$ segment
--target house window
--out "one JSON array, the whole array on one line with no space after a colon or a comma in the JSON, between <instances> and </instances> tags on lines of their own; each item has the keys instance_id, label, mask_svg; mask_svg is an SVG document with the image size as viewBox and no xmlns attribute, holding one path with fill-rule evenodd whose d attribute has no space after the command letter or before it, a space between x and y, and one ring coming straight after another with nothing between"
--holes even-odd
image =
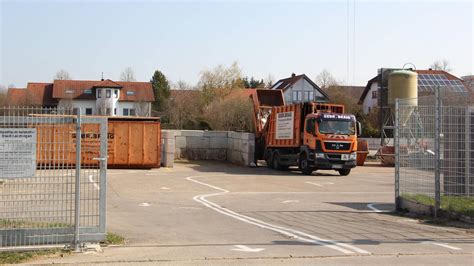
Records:
<instances>
[{"instance_id":1,"label":"house window","mask_svg":"<svg viewBox=\"0 0 474 266\"><path fill-rule=\"evenodd\" d=\"M130 116L135 116L136 115L135 110L136 109L130 109Z\"/></svg>"},{"instance_id":2,"label":"house window","mask_svg":"<svg viewBox=\"0 0 474 266\"><path fill-rule=\"evenodd\" d=\"M129 114L129 109L127 108L123 108L123 116L128 116Z\"/></svg>"},{"instance_id":3,"label":"house window","mask_svg":"<svg viewBox=\"0 0 474 266\"><path fill-rule=\"evenodd\" d=\"M117 98L118 98L118 90L116 90L118 89L114 90L114 97Z\"/></svg>"},{"instance_id":4,"label":"house window","mask_svg":"<svg viewBox=\"0 0 474 266\"><path fill-rule=\"evenodd\" d=\"M312 101L314 100L314 93L315 92L311 91L309 93L309 100Z\"/></svg>"},{"instance_id":5,"label":"house window","mask_svg":"<svg viewBox=\"0 0 474 266\"><path fill-rule=\"evenodd\" d=\"M66 89L65 92L67 94L74 94L74 90L72 89Z\"/></svg>"},{"instance_id":6,"label":"house window","mask_svg":"<svg viewBox=\"0 0 474 266\"><path fill-rule=\"evenodd\" d=\"M106 90L106 98L111 98L111 91L110 90Z\"/></svg>"},{"instance_id":7,"label":"house window","mask_svg":"<svg viewBox=\"0 0 474 266\"><path fill-rule=\"evenodd\" d=\"M125 93L129 96L131 96L135 95L135 91L128 91Z\"/></svg>"},{"instance_id":8,"label":"house window","mask_svg":"<svg viewBox=\"0 0 474 266\"><path fill-rule=\"evenodd\" d=\"M114 115L117 115L117 108L114 108Z\"/></svg>"},{"instance_id":9,"label":"house window","mask_svg":"<svg viewBox=\"0 0 474 266\"><path fill-rule=\"evenodd\" d=\"M98 91L97 89L97 98L101 98L101 91L103 91L99 89Z\"/></svg>"},{"instance_id":10,"label":"house window","mask_svg":"<svg viewBox=\"0 0 474 266\"><path fill-rule=\"evenodd\" d=\"M85 91L84 89L84 94L88 94L88 95L92 94L92 90L90 89L86 89Z\"/></svg>"},{"instance_id":11,"label":"house window","mask_svg":"<svg viewBox=\"0 0 474 266\"><path fill-rule=\"evenodd\" d=\"M106 115L111 115L111 108L107 108L106 111Z\"/></svg>"},{"instance_id":12,"label":"house window","mask_svg":"<svg viewBox=\"0 0 474 266\"><path fill-rule=\"evenodd\" d=\"M377 91L372 91L372 99L377 99Z\"/></svg>"},{"instance_id":13,"label":"house window","mask_svg":"<svg viewBox=\"0 0 474 266\"><path fill-rule=\"evenodd\" d=\"M304 99L302 100L306 101L309 101L310 100L309 93L307 90L305 93L304 91Z\"/></svg>"},{"instance_id":14,"label":"house window","mask_svg":"<svg viewBox=\"0 0 474 266\"><path fill-rule=\"evenodd\" d=\"M302 92L300 91L297 92L298 96L297 99L298 101L302 101Z\"/></svg>"},{"instance_id":15,"label":"house window","mask_svg":"<svg viewBox=\"0 0 474 266\"><path fill-rule=\"evenodd\" d=\"M85 110L85 114L88 115L92 115L92 108L86 108Z\"/></svg>"},{"instance_id":16,"label":"house window","mask_svg":"<svg viewBox=\"0 0 474 266\"><path fill-rule=\"evenodd\" d=\"M293 93L293 101L297 101L297 92L295 91L291 92Z\"/></svg>"}]
</instances>

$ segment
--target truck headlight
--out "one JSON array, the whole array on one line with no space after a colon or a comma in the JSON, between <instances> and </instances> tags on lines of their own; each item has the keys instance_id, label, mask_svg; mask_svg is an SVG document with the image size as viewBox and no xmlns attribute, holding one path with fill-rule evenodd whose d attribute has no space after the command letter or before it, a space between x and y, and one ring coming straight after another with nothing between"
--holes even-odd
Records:
<instances>
[{"instance_id":1,"label":"truck headlight","mask_svg":"<svg viewBox=\"0 0 474 266\"><path fill-rule=\"evenodd\" d=\"M350 160L356 160L357 158L357 154L358 153L354 152L350 154Z\"/></svg>"},{"instance_id":2,"label":"truck headlight","mask_svg":"<svg viewBox=\"0 0 474 266\"><path fill-rule=\"evenodd\" d=\"M322 159L320 158L324 159L325 158L325 154L323 153L315 153L315 158L319 158Z\"/></svg>"}]
</instances>

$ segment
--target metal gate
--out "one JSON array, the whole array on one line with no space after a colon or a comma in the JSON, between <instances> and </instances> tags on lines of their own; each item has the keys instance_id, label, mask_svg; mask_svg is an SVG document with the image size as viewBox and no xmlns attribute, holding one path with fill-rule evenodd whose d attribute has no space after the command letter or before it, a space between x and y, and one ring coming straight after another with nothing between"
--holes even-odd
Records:
<instances>
[{"instance_id":1,"label":"metal gate","mask_svg":"<svg viewBox=\"0 0 474 266\"><path fill-rule=\"evenodd\" d=\"M6 107L0 109L0 247L66 244L78 249L83 242L96 242L105 240L106 194L107 122L106 118L82 117L71 109L49 108L14 108Z\"/></svg>"},{"instance_id":2,"label":"metal gate","mask_svg":"<svg viewBox=\"0 0 474 266\"><path fill-rule=\"evenodd\" d=\"M464 214L472 213L472 205L474 198L474 104L467 94L448 94L437 87L434 95L418 97L418 104L413 106L410 100L397 100L396 113L395 147L396 153L395 184L396 208L400 209L403 202L409 201L432 207L433 216L437 216L440 210Z\"/></svg>"}]
</instances>

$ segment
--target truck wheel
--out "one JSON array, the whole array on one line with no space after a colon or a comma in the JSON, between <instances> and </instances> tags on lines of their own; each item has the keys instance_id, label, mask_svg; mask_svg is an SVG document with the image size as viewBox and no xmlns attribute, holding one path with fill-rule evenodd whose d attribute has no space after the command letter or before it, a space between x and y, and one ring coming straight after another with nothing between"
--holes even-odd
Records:
<instances>
[{"instance_id":1,"label":"truck wheel","mask_svg":"<svg viewBox=\"0 0 474 266\"><path fill-rule=\"evenodd\" d=\"M281 167L279 163L279 155L276 153L274 153L272 157L273 159L273 168L276 170L281 170Z\"/></svg>"},{"instance_id":2,"label":"truck wheel","mask_svg":"<svg viewBox=\"0 0 474 266\"><path fill-rule=\"evenodd\" d=\"M345 176L349 175L349 174L351 171L351 169L340 169L342 170L338 170L338 171L341 176Z\"/></svg>"},{"instance_id":3,"label":"truck wheel","mask_svg":"<svg viewBox=\"0 0 474 266\"><path fill-rule=\"evenodd\" d=\"M273 167L273 155L270 151L266 159L266 163L268 168L272 169Z\"/></svg>"},{"instance_id":4,"label":"truck wheel","mask_svg":"<svg viewBox=\"0 0 474 266\"><path fill-rule=\"evenodd\" d=\"M303 174L306 175L311 175L313 171L314 170L310 167L309 162L305 154L300 157L299 163L299 167Z\"/></svg>"}]
</instances>

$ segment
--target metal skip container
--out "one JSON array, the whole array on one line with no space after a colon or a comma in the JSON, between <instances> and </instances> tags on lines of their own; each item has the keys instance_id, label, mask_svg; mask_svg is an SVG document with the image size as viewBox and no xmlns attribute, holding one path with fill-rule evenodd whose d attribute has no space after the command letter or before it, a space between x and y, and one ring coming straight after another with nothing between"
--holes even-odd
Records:
<instances>
[{"instance_id":1,"label":"metal skip container","mask_svg":"<svg viewBox=\"0 0 474 266\"><path fill-rule=\"evenodd\" d=\"M156 168L160 167L161 157L161 127L159 118L119 117L108 117L108 127L107 132L108 151L107 166L110 168ZM37 150L37 162L38 166L45 165L55 165L60 169L62 165L70 166L75 164L75 158L76 149L75 145L77 137L74 124L63 124L59 125L51 124L34 125L38 129ZM83 123L81 127L81 164L86 165L94 165L99 163L95 158L100 157L97 153L98 149L92 148L99 145L100 129L99 125ZM51 147L51 145L59 145L62 147Z\"/></svg>"}]
</instances>

